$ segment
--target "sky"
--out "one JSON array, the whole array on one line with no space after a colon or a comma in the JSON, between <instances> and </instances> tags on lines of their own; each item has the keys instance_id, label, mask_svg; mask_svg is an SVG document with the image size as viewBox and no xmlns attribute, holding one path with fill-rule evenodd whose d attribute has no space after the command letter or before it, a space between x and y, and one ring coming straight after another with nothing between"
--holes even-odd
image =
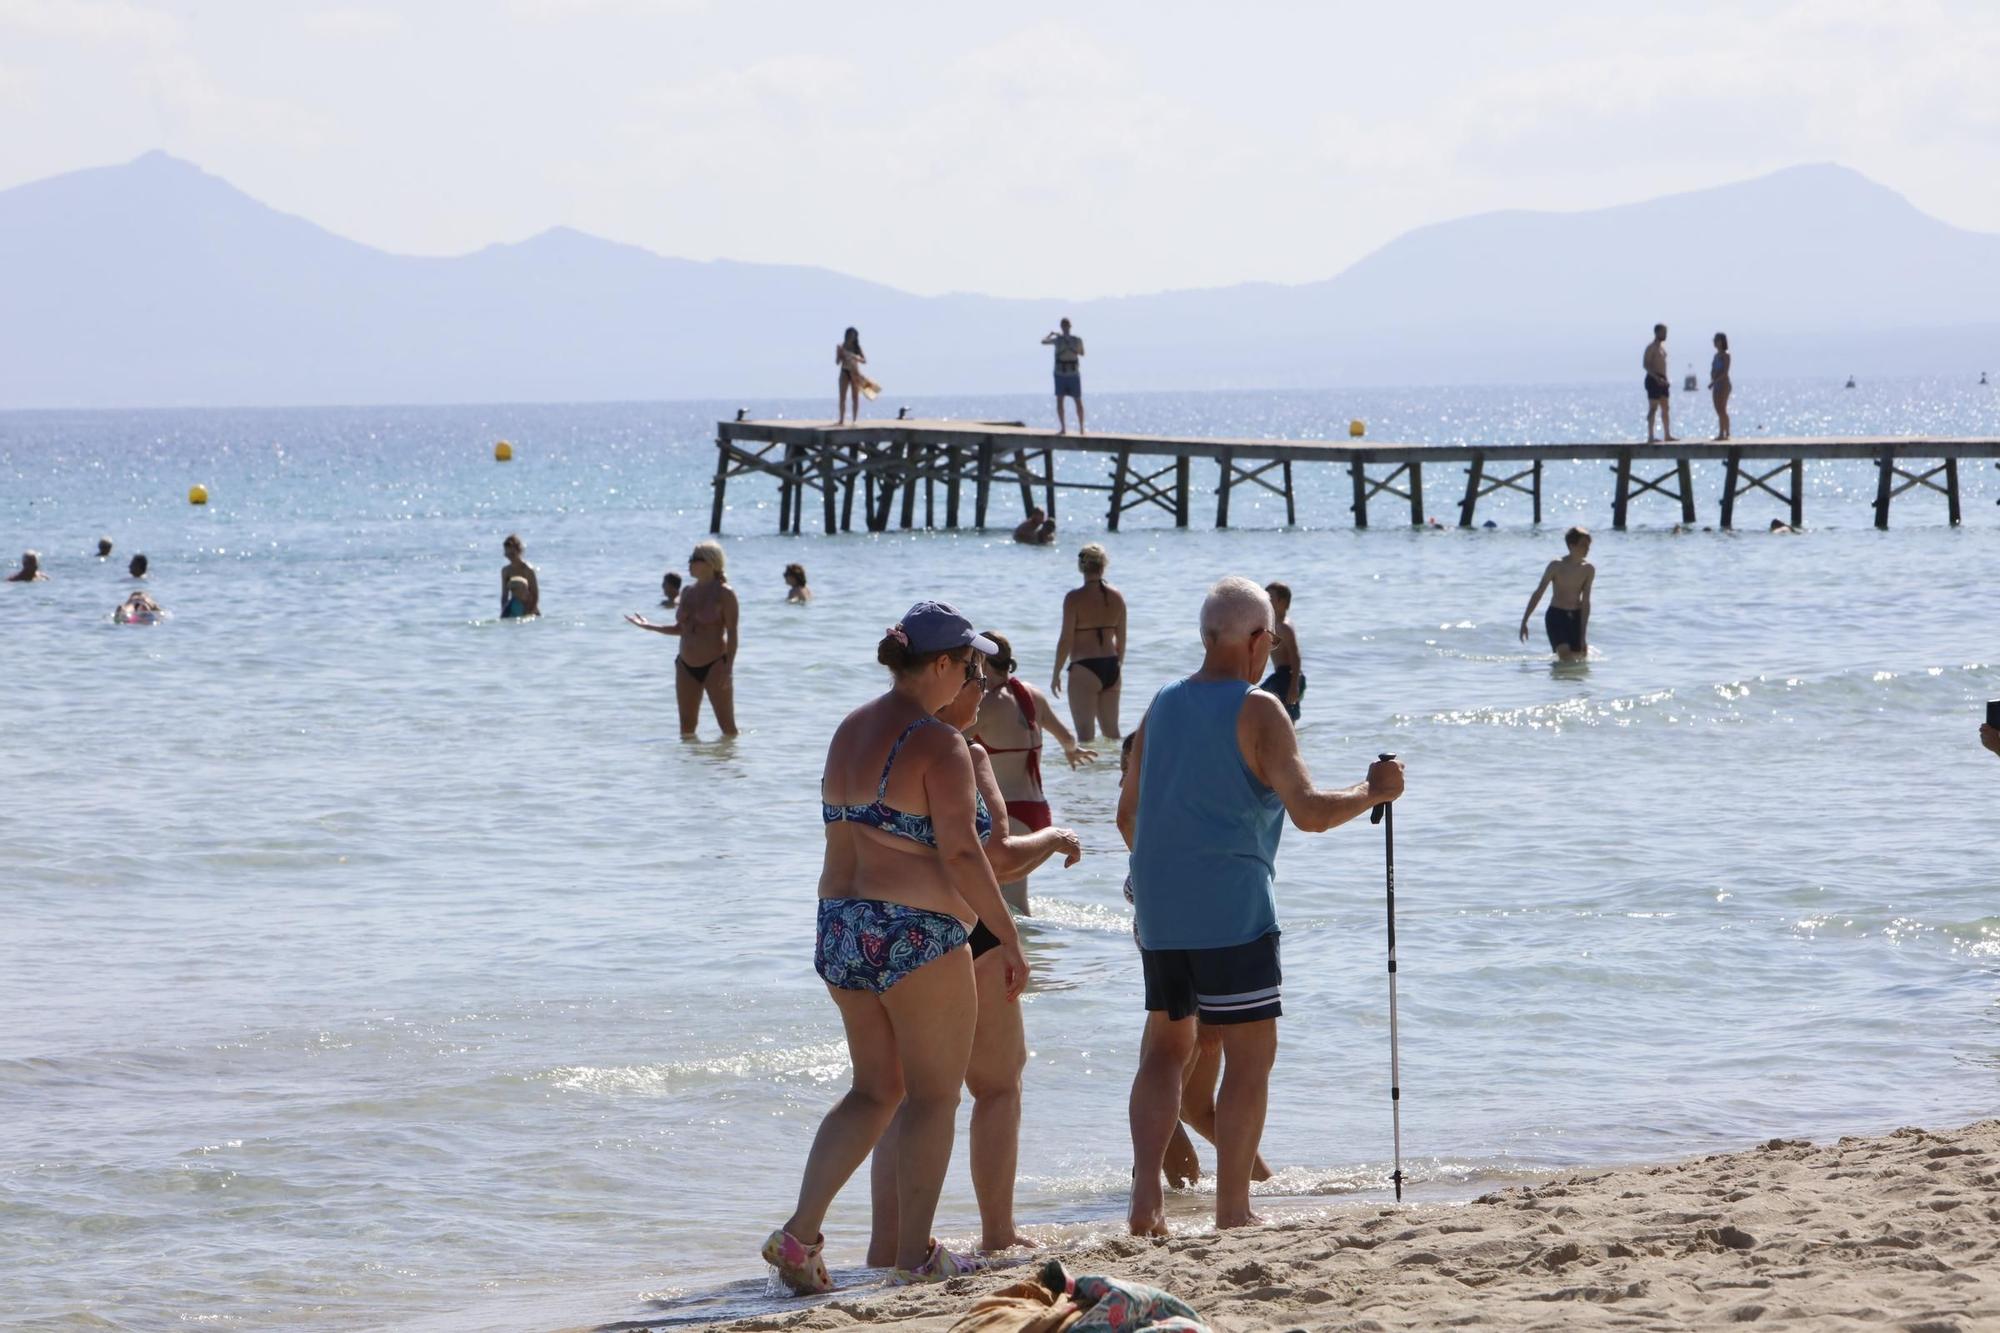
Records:
<instances>
[{"instance_id":1,"label":"sky","mask_svg":"<svg viewBox=\"0 0 2000 1333\"><path fill-rule=\"evenodd\" d=\"M674 256L820 265L915 291L1077 298L1254 281L1299 282L1328 277L1410 227L1498 208L1587 209L1740 179L1801 162L1840 161L1903 193L1922 210L1968 229L2000 230L2000 4L1821 0L1806 4L1428 3L1074 3L1064 6L660 0L200 0L0 0L0 188L161 148L342 235L403 254L458 254L563 224Z\"/></svg>"}]
</instances>

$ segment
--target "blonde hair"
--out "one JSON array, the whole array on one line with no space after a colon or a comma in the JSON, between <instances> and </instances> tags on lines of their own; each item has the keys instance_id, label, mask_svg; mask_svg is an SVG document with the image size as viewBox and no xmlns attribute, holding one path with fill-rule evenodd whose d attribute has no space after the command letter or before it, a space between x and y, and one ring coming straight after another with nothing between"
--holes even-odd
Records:
<instances>
[{"instance_id":1,"label":"blonde hair","mask_svg":"<svg viewBox=\"0 0 2000 1333\"><path fill-rule=\"evenodd\" d=\"M716 542L711 540L698 543L693 549L693 556L709 564L719 582L726 582L726 558L722 547Z\"/></svg>"},{"instance_id":2,"label":"blonde hair","mask_svg":"<svg viewBox=\"0 0 2000 1333\"><path fill-rule=\"evenodd\" d=\"M1077 557L1079 565L1085 573L1101 576L1108 565L1108 553L1100 544L1091 543L1081 549Z\"/></svg>"}]
</instances>

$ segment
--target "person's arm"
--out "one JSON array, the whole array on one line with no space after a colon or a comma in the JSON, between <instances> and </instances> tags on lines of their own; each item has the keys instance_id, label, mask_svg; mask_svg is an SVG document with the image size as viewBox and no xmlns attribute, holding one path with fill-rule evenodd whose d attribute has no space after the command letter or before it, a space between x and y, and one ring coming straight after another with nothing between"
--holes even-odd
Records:
<instances>
[{"instance_id":1,"label":"person's arm","mask_svg":"<svg viewBox=\"0 0 2000 1333\"><path fill-rule=\"evenodd\" d=\"M2000 730L1989 724L1982 724L1980 728L1980 736L1981 742L1987 749L1995 754L2000 756Z\"/></svg>"},{"instance_id":2,"label":"person's arm","mask_svg":"<svg viewBox=\"0 0 2000 1333\"><path fill-rule=\"evenodd\" d=\"M1095 762L1096 756L1093 752L1081 749L1072 730L1062 721L1046 695L1029 684L1028 688L1036 703L1038 719L1043 727L1056 737L1070 766L1074 768L1080 763Z\"/></svg>"},{"instance_id":3,"label":"person's arm","mask_svg":"<svg viewBox=\"0 0 2000 1333\"><path fill-rule=\"evenodd\" d=\"M1591 592L1594 581L1594 567L1586 563L1583 579L1579 593L1579 604L1578 649L1587 648L1589 624L1591 609Z\"/></svg>"},{"instance_id":4,"label":"person's arm","mask_svg":"<svg viewBox=\"0 0 2000 1333\"><path fill-rule=\"evenodd\" d=\"M1064 867L1076 864L1081 855L1080 841L1072 829L1050 827L1019 835L1008 832L1007 807L984 746L974 745L970 747L978 789L984 798L993 822L993 833L985 843L986 856L998 880L1007 881L1024 878L1058 852L1064 853Z\"/></svg>"},{"instance_id":5,"label":"person's arm","mask_svg":"<svg viewBox=\"0 0 2000 1333\"><path fill-rule=\"evenodd\" d=\"M1041 345L1052 345L1056 343L1059 335L1054 332L1049 332L1041 341Z\"/></svg>"},{"instance_id":6,"label":"person's arm","mask_svg":"<svg viewBox=\"0 0 2000 1333\"><path fill-rule=\"evenodd\" d=\"M738 600L734 592L725 585L721 589L721 596L723 620L723 659L733 667L740 642L738 626Z\"/></svg>"},{"instance_id":7,"label":"person's arm","mask_svg":"<svg viewBox=\"0 0 2000 1333\"><path fill-rule=\"evenodd\" d=\"M1293 708L1298 706L1303 684L1303 664L1302 649L1296 625L1292 624L1286 635L1286 643L1291 669L1291 676L1286 703Z\"/></svg>"},{"instance_id":8,"label":"person's arm","mask_svg":"<svg viewBox=\"0 0 2000 1333\"><path fill-rule=\"evenodd\" d=\"M1121 593L1118 598L1118 607L1115 623L1115 654L1122 667L1126 653L1128 615L1126 603Z\"/></svg>"},{"instance_id":9,"label":"person's arm","mask_svg":"<svg viewBox=\"0 0 2000 1333\"><path fill-rule=\"evenodd\" d=\"M975 914L999 940L1005 963L1005 990L1010 1001L1017 998L1028 981L1029 968L1021 947L1017 928L1000 890L998 878L977 835L974 820L975 781L971 757L963 737L955 733L926 742L933 755L924 770L923 781L939 855L948 882Z\"/></svg>"},{"instance_id":10,"label":"person's arm","mask_svg":"<svg viewBox=\"0 0 2000 1333\"><path fill-rule=\"evenodd\" d=\"M1085 350L1083 340L1079 337L1075 337L1073 343L1073 348L1077 357L1080 358L1085 354Z\"/></svg>"},{"instance_id":11,"label":"person's arm","mask_svg":"<svg viewBox=\"0 0 2000 1333\"><path fill-rule=\"evenodd\" d=\"M509 581L510 575L504 566L500 576L500 613L504 617L509 601ZM16 581L12 579L8 581Z\"/></svg>"},{"instance_id":12,"label":"person's arm","mask_svg":"<svg viewBox=\"0 0 2000 1333\"><path fill-rule=\"evenodd\" d=\"M1554 575L1556 562L1552 561L1545 569L1543 576L1531 596L1523 615L1520 626L1520 638L1524 643L1529 637L1529 622L1545 590L1549 587Z\"/></svg>"},{"instance_id":13,"label":"person's arm","mask_svg":"<svg viewBox=\"0 0 2000 1333\"><path fill-rule=\"evenodd\" d=\"M626 622L642 629L671 636L679 636L682 632L678 624L669 625L652 622L639 613L630 613L624 618Z\"/></svg>"},{"instance_id":14,"label":"person's arm","mask_svg":"<svg viewBox=\"0 0 2000 1333\"><path fill-rule=\"evenodd\" d=\"M526 614L530 616L539 616L539 588L537 572L534 566L528 564L527 571L528 592Z\"/></svg>"},{"instance_id":15,"label":"person's arm","mask_svg":"<svg viewBox=\"0 0 2000 1333\"><path fill-rule=\"evenodd\" d=\"M1251 770L1280 797L1294 825L1305 832L1324 832L1403 794L1402 764L1394 760L1379 761L1370 767L1366 781L1349 788L1331 791L1314 787L1284 707L1276 697L1254 689L1245 696L1238 724L1239 742Z\"/></svg>"},{"instance_id":16,"label":"person's arm","mask_svg":"<svg viewBox=\"0 0 2000 1333\"><path fill-rule=\"evenodd\" d=\"M1051 692L1056 697L1061 697L1063 671L1071 653L1074 637L1074 604L1071 596L1066 596L1064 601L1062 623L1056 648L1051 680Z\"/></svg>"},{"instance_id":17,"label":"person's arm","mask_svg":"<svg viewBox=\"0 0 2000 1333\"><path fill-rule=\"evenodd\" d=\"M1136 821L1140 790L1140 776L1146 730L1146 720L1143 716L1138 728L1133 734L1134 738L1121 785L1116 814L1116 825L1129 852L1135 849Z\"/></svg>"}]
</instances>

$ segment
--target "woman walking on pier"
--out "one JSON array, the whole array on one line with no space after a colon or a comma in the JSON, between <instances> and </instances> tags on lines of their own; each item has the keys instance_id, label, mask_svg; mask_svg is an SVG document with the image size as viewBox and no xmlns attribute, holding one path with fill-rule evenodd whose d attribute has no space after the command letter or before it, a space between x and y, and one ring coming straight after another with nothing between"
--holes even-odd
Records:
<instances>
[{"instance_id":1,"label":"woman walking on pier","mask_svg":"<svg viewBox=\"0 0 2000 1333\"><path fill-rule=\"evenodd\" d=\"M1070 729L1060 722L1046 696L1014 674L1017 664L1007 637L989 630L984 635L998 646L998 652L988 658L984 692L971 730L973 740L986 751L1008 811L1009 832L1031 834L1053 826L1053 817L1042 782L1040 760L1044 729L1054 734L1071 766L1094 761L1096 756L1080 748ZM1023 869L1019 879L1001 882L1001 890L1011 909L1025 915L1030 912L1026 888L1027 873Z\"/></svg>"},{"instance_id":2,"label":"woman walking on pier","mask_svg":"<svg viewBox=\"0 0 2000 1333\"><path fill-rule=\"evenodd\" d=\"M848 422L848 405L851 396L853 421L859 422L862 395L874 397L880 388L860 369L867 362L856 327L847 327L843 339L836 349L836 362L839 367L839 377L837 385L838 426Z\"/></svg>"},{"instance_id":3,"label":"woman walking on pier","mask_svg":"<svg viewBox=\"0 0 2000 1333\"><path fill-rule=\"evenodd\" d=\"M1730 374L1732 360L1726 333L1718 332L1714 335L1713 343L1716 350L1712 360L1710 386L1713 403L1718 419L1718 434L1714 437L1716 441L1728 441L1731 437L1728 403L1732 388Z\"/></svg>"},{"instance_id":4,"label":"woman walking on pier","mask_svg":"<svg viewBox=\"0 0 2000 1333\"><path fill-rule=\"evenodd\" d=\"M1119 740L1120 675L1126 650L1127 610L1123 595L1103 580L1109 556L1101 545L1093 543L1080 550L1077 561L1085 583L1066 594L1050 691L1060 698L1067 662L1071 712L1077 737L1087 744L1101 731L1107 739Z\"/></svg>"},{"instance_id":5,"label":"woman walking on pier","mask_svg":"<svg viewBox=\"0 0 2000 1333\"><path fill-rule=\"evenodd\" d=\"M680 648L676 658L676 692L681 735L685 738L695 735L704 694L724 736L738 735L733 712L733 663L739 647L738 598L726 582L724 553L718 542L706 541L695 546L687 565L694 582L679 595L673 624L657 624L634 612L625 619L637 627L680 639Z\"/></svg>"}]
</instances>

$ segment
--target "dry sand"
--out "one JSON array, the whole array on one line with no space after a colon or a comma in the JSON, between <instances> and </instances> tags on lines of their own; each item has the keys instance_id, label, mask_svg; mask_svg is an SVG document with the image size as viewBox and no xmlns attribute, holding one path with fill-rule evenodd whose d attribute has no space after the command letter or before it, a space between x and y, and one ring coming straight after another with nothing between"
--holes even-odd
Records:
<instances>
[{"instance_id":1,"label":"dry sand","mask_svg":"<svg viewBox=\"0 0 2000 1333\"><path fill-rule=\"evenodd\" d=\"M1820 1330L1886 1325L1918 1333L2000 1329L2000 1119L1943 1134L1913 1129L1821 1147L1796 1139L1664 1166L1583 1172L1483 1196L1470 1204L1375 1207L1250 1230L1186 1235L1162 1242L1120 1239L1060 1254L1073 1272L1103 1272L1150 1282L1191 1302L1219 1330L1705 1328L1735 1325ZM711 1327L744 1331L841 1329L853 1325L942 1333L976 1295L1032 1275L1018 1266L919 1290L868 1289ZM647 1329L644 1319L612 1328Z\"/></svg>"}]
</instances>

